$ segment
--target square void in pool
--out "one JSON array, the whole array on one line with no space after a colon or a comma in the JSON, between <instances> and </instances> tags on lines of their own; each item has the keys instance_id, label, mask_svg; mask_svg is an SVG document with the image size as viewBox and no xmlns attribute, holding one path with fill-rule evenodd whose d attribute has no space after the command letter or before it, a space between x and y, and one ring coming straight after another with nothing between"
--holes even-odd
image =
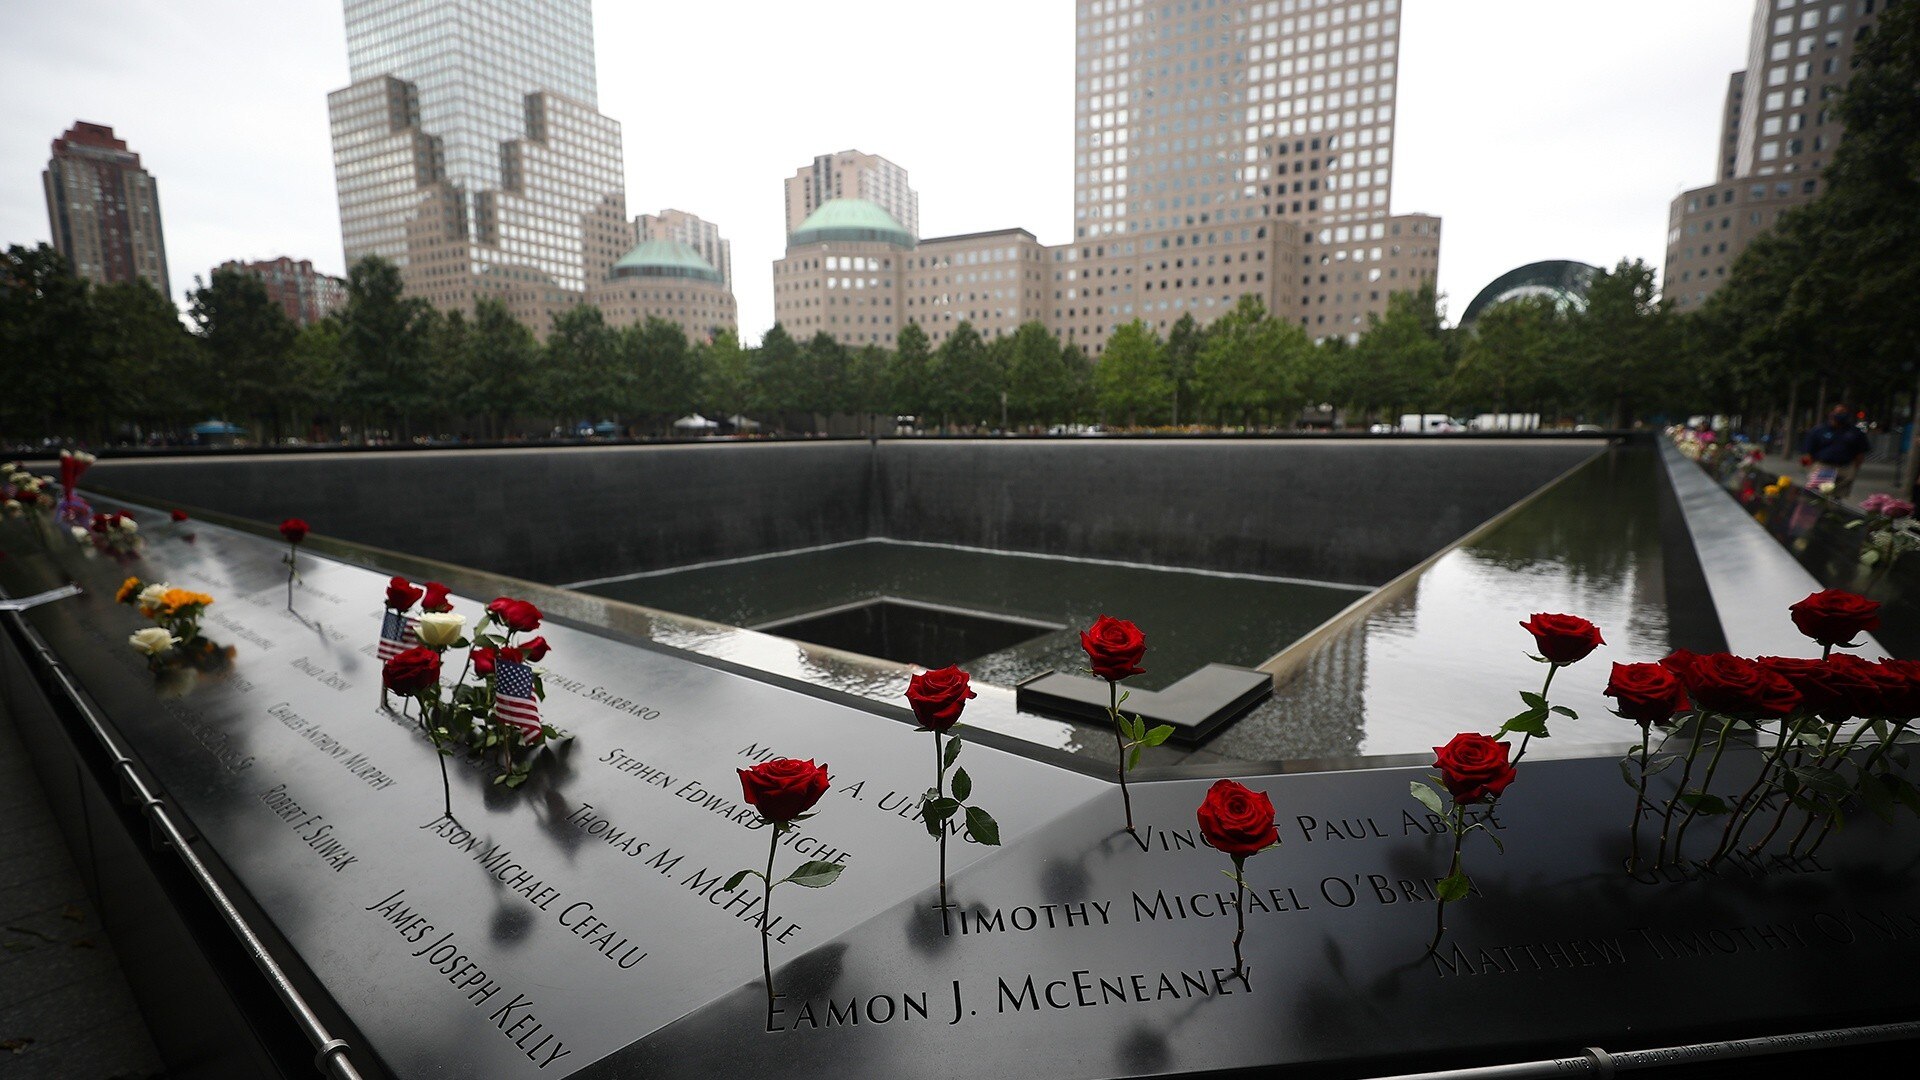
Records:
<instances>
[{"instance_id":1,"label":"square void in pool","mask_svg":"<svg viewBox=\"0 0 1920 1080\"><path fill-rule=\"evenodd\" d=\"M919 665L932 670L1008 649L1065 628L1060 624L891 597L882 597L833 607L752 627L779 636L857 653Z\"/></svg>"}]
</instances>

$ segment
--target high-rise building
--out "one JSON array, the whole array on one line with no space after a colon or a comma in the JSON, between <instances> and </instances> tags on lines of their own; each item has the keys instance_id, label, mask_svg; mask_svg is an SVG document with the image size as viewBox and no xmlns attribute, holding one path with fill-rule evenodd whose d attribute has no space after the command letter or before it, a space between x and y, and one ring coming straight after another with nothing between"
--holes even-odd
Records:
<instances>
[{"instance_id":1,"label":"high-rise building","mask_svg":"<svg viewBox=\"0 0 1920 1080\"><path fill-rule=\"evenodd\" d=\"M445 309L469 309L481 297L496 297L541 334L555 313L581 301L632 245L625 209L620 127L598 112L590 0L345 0L351 85L328 95L346 262L376 253L400 265L407 291Z\"/></svg>"},{"instance_id":2,"label":"high-rise building","mask_svg":"<svg viewBox=\"0 0 1920 1080\"><path fill-rule=\"evenodd\" d=\"M919 195L909 186L907 170L887 159L855 150L818 156L786 181L787 230L790 234L800 229L809 216L834 198L861 198L876 205L916 238L919 234Z\"/></svg>"},{"instance_id":3,"label":"high-rise building","mask_svg":"<svg viewBox=\"0 0 1920 1080\"><path fill-rule=\"evenodd\" d=\"M1440 221L1428 215L1393 216L1390 201L1399 45L1399 0L1226 0L1169 4L1161 0L1078 0L1076 33L1075 218L1072 243L1055 249L1055 319L1061 335L1095 348L1119 325L1140 318L1162 333L1184 313L1207 323L1252 291L1279 316L1294 318L1315 337L1357 336L1392 294L1433 282L1438 264Z\"/></svg>"},{"instance_id":4,"label":"high-rise building","mask_svg":"<svg viewBox=\"0 0 1920 1080\"><path fill-rule=\"evenodd\" d=\"M77 276L101 284L145 279L172 299L156 182L123 140L116 138L110 126L78 121L52 143L52 154L42 177L54 247L67 259Z\"/></svg>"},{"instance_id":5,"label":"high-rise building","mask_svg":"<svg viewBox=\"0 0 1920 1080\"><path fill-rule=\"evenodd\" d=\"M345 306L347 293L344 279L316 271L310 260L296 260L284 256L271 260L244 262L235 260L222 263L216 270L238 272L255 277L263 283L271 300L282 308L290 319L300 325L308 325L322 320Z\"/></svg>"},{"instance_id":6,"label":"high-rise building","mask_svg":"<svg viewBox=\"0 0 1920 1080\"><path fill-rule=\"evenodd\" d=\"M1716 156L1717 182L1681 193L1670 205L1668 244L1662 291L1678 310L1695 310L1720 287L1737 257L1785 211L1808 203L1823 190L1821 175L1843 133L1836 104L1848 78L1854 49L1889 0L1755 0L1747 67L1729 80Z\"/></svg>"},{"instance_id":7,"label":"high-rise building","mask_svg":"<svg viewBox=\"0 0 1920 1080\"><path fill-rule=\"evenodd\" d=\"M634 239L641 243L651 240L670 240L687 246L721 274L722 281L730 290L732 285L730 241L721 236L717 225L685 211L667 208L657 215L643 214L634 218Z\"/></svg>"}]
</instances>

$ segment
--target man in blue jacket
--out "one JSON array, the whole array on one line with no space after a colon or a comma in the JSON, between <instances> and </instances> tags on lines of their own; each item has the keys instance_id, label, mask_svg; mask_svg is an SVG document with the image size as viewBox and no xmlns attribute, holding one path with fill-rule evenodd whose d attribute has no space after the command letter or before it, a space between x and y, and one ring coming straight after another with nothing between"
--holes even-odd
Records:
<instances>
[{"instance_id":1,"label":"man in blue jacket","mask_svg":"<svg viewBox=\"0 0 1920 1080\"><path fill-rule=\"evenodd\" d=\"M1839 500L1849 495L1861 463L1870 448L1868 437L1855 425L1851 412L1843 405L1835 405L1824 423L1815 427L1808 433L1803 450L1802 464L1809 467L1806 483L1809 490L1819 490L1822 484L1832 484L1831 494Z\"/></svg>"}]
</instances>

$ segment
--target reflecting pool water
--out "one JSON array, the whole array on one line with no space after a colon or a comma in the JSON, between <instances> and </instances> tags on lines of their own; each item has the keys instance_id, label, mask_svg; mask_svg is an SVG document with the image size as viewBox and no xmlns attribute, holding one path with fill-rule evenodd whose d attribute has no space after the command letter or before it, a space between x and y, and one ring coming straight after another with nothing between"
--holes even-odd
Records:
<instances>
[{"instance_id":1,"label":"reflecting pool water","mask_svg":"<svg viewBox=\"0 0 1920 1080\"><path fill-rule=\"evenodd\" d=\"M965 661L979 680L1007 687L1046 670L1077 671L1086 667L1077 632L1103 613L1133 620L1148 636L1147 674L1133 681L1145 689L1161 688L1211 661L1255 667L1343 609L1367 591L1356 587L1038 557L873 539L849 545L645 575L586 587L586 591L651 607L742 626L754 626L856 601L886 597L1017 616L1063 627Z\"/></svg>"},{"instance_id":2,"label":"reflecting pool water","mask_svg":"<svg viewBox=\"0 0 1920 1080\"><path fill-rule=\"evenodd\" d=\"M1634 727L1612 715L1602 694L1613 662L1655 661L1670 650L1658 513L1659 463L1651 447L1620 447L1608 450L1479 536L1445 553L1411 580L1384 588L1364 614L1276 667L1294 669L1271 701L1215 739L1206 749L1229 757L1258 760L1427 752L1461 730L1491 731L1523 708L1518 691L1538 692L1547 668L1529 659L1533 640L1518 624L1533 612L1570 613L1599 625L1607 645L1557 674L1550 698L1579 712L1580 721L1555 718L1553 738L1539 749L1562 753L1574 748L1612 749L1631 739Z\"/></svg>"}]
</instances>

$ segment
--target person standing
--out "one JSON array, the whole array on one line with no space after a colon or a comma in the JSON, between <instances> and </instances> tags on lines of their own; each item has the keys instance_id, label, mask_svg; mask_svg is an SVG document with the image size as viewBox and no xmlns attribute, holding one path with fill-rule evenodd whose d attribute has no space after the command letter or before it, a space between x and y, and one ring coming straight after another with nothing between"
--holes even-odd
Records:
<instances>
[{"instance_id":1,"label":"person standing","mask_svg":"<svg viewBox=\"0 0 1920 1080\"><path fill-rule=\"evenodd\" d=\"M1809 490L1820 491L1823 485L1831 485L1831 495L1837 499L1845 499L1850 492L1862 462L1870 448L1868 437L1856 426L1852 413L1843 405L1837 404L1832 407L1826 420L1808 433L1803 450L1802 465L1809 468L1805 485Z\"/></svg>"}]
</instances>

